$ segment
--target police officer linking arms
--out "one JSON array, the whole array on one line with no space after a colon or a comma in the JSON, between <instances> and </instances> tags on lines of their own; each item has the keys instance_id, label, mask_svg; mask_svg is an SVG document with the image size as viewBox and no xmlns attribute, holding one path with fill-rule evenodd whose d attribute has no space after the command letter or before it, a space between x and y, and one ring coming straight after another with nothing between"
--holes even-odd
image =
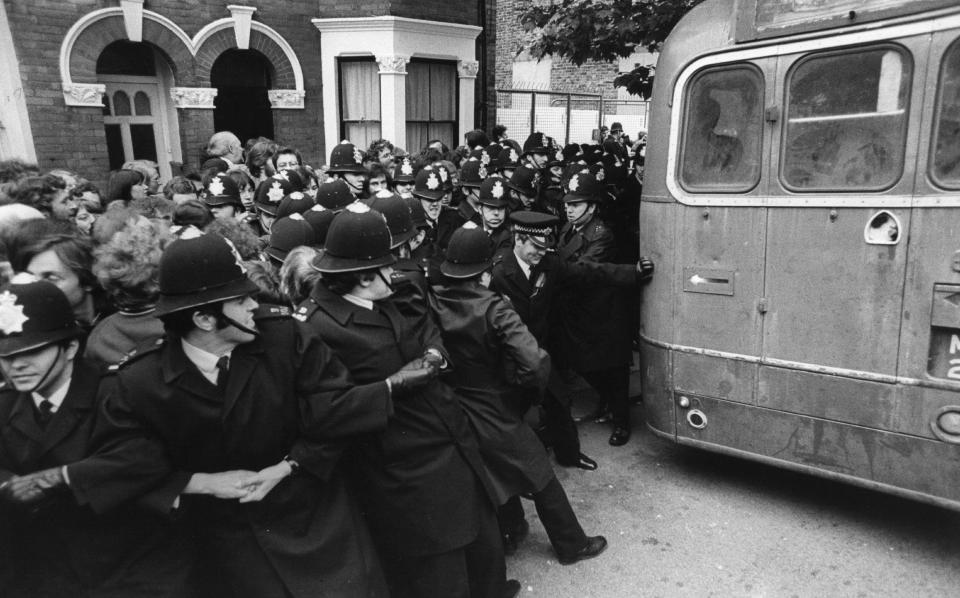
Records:
<instances>
[{"instance_id":1,"label":"police officer linking arms","mask_svg":"<svg viewBox=\"0 0 960 598\"><path fill-rule=\"evenodd\" d=\"M380 551L392 596L408 597L459 596L498 598L517 594L520 583L505 579L505 562L495 516L496 499L475 436L452 388L437 379L415 388L403 388L404 399L395 401L395 410L387 425L354 444L349 455L349 473ZM358 202L351 205L334 219L327 234L325 252L312 263L323 275L310 297L297 311L297 317L319 333L345 364L359 384L379 380L395 369L428 367L437 373L449 367L449 356L430 314L403 314L393 302L391 236L385 216Z\"/></svg>"},{"instance_id":2,"label":"police officer linking arms","mask_svg":"<svg viewBox=\"0 0 960 598\"><path fill-rule=\"evenodd\" d=\"M96 510L108 510L126 500L137 500L161 515L177 514L168 529L195 538L197 553L194 583L201 594L261 597L310 596L387 596L378 560L364 521L336 470L342 439L385 426L394 409L392 393L434 376L428 368L411 369L356 387L347 371L315 333L290 317L286 308L261 309L251 295L258 289L246 276L237 254L226 240L214 234L176 241L165 250L160 266L160 299L157 310L168 334L165 340L129 358L115 372L115 382L103 408L104 421L97 435L99 451L81 467L71 468L71 488ZM125 484L121 474L131 471L153 473L151 496L143 497L141 484Z\"/></svg>"},{"instance_id":3,"label":"police officer linking arms","mask_svg":"<svg viewBox=\"0 0 960 598\"><path fill-rule=\"evenodd\" d=\"M71 470L97 466L84 463L94 450L91 440L97 410L102 401L99 370L77 354L84 331L77 325L66 296L50 282L30 281L21 284L9 284L0 291L0 368L7 383L0 392L0 594L6 598L62 596L184 596L193 552L168 531L167 522L132 505L123 505L106 513L98 512L68 488ZM132 475L125 481L134 487L140 482Z\"/></svg>"}]
</instances>

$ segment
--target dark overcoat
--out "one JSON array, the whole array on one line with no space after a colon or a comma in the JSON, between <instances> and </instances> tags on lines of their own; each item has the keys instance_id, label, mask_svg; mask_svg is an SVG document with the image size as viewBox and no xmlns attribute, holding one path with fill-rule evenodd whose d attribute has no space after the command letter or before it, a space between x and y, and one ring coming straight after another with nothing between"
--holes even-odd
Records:
<instances>
[{"instance_id":1,"label":"dark overcoat","mask_svg":"<svg viewBox=\"0 0 960 598\"><path fill-rule=\"evenodd\" d=\"M456 389L456 395L478 438L480 450L501 504L516 494L540 492L555 475L543 445L532 430L505 401L510 392L518 388L542 390L546 385L550 369L549 356L538 344L506 300L476 283L469 282L435 286L431 302L454 367L444 378Z\"/></svg>"},{"instance_id":2,"label":"dark overcoat","mask_svg":"<svg viewBox=\"0 0 960 598\"><path fill-rule=\"evenodd\" d=\"M6 574L0 576L0 597L87 596L181 596L185 590L193 556L192 546L166 519L130 504L119 505L109 512L98 514L65 490L29 510L0 501L0 567ZM0 391L0 484L13 476L81 462L91 454L101 376L94 365L77 357L66 397L60 407L44 428L37 420L32 395L8 387ZM127 482L142 489L150 485L149 481L133 476Z\"/></svg>"},{"instance_id":3,"label":"dark overcoat","mask_svg":"<svg viewBox=\"0 0 960 598\"><path fill-rule=\"evenodd\" d=\"M495 500L474 435L450 387L439 381L434 381L394 401L394 414L382 429L359 440L343 463L344 469L351 471L371 529L380 546L389 551L402 550L407 558L447 552L467 545L477 537L480 513ZM429 317L418 320L403 317L390 300L378 301L376 311L355 305L318 283L309 299L302 304L297 314L318 332L343 361L356 381L362 383L383 380L432 347L446 355L439 332Z\"/></svg>"},{"instance_id":4,"label":"dark overcoat","mask_svg":"<svg viewBox=\"0 0 960 598\"><path fill-rule=\"evenodd\" d=\"M291 596L383 596L386 592L379 563L359 510L334 467L340 451L310 439L357 434L383 425L393 409L386 383L354 387L345 368L316 334L290 317L257 321L260 334L254 341L237 346L232 353L225 392L207 380L184 354L180 340L175 337L152 351L133 357L117 374L117 392L107 400L105 411L108 424L100 435L102 459L126 468L151 467L150 456L124 450L123 436L148 436L162 446L169 467L154 505L161 511L169 510L179 495L179 516L196 530L203 552L238 596L267 595L260 584L267 578L277 578ZM193 473L243 469L256 471L281 461L286 455L300 463L302 472L283 479L262 501L244 504L202 495L180 495ZM107 506L125 489L115 486L109 494L102 489L110 482L92 472L78 472L77 483L92 505Z\"/></svg>"},{"instance_id":5,"label":"dark overcoat","mask_svg":"<svg viewBox=\"0 0 960 598\"><path fill-rule=\"evenodd\" d=\"M638 283L638 274L635 266L588 262L567 263L562 260L554 253L547 253L531 271L529 280L519 265L515 252L510 250L493 268L490 289L508 298L521 319L540 344L552 352L550 341L550 311L559 292L567 288L581 288L607 285L611 286L632 287Z\"/></svg>"},{"instance_id":6,"label":"dark overcoat","mask_svg":"<svg viewBox=\"0 0 960 598\"><path fill-rule=\"evenodd\" d=\"M561 290L553 317L551 353L559 366L581 372L588 372L629 364L632 358L633 320L630 311L630 290L607 285ZM557 249L558 257L568 263L587 263L614 262L616 258L616 246L614 237L596 213L578 230L569 222L561 229Z\"/></svg>"}]
</instances>

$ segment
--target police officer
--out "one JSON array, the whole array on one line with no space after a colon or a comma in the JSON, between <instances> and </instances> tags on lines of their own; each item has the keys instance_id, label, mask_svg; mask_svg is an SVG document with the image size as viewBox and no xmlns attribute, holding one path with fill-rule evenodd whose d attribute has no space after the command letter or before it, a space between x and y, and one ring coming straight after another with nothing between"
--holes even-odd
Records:
<instances>
[{"instance_id":1,"label":"police officer","mask_svg":"<svg viewBox=\"0 0 960 598\"><path fill-rule=\"evenodd\" d=\"M367 175L367 170L363 165L364 153L346 139L332 149L327 173L335 178L344 180L347 184L351 193L355 198L359 198L364 193Z\"/></svg>"},{"instance_id":2,"label":"police officer","mask_svg":"<svg viewBox=\"0 0 960 598\"><path fill-rule=\"evenodd\" d=\"M541 391L547 383L550 369L549 356L537 343L508 301L488 289L495 248L487 236L474 225L467 224L453 234L442 269L445 282L434 287L431 303L456 369L449 376L457 397L478 436L480 449L501 503L500 524L506 550L513 551L528 529L519 497L523 493L531 493L541 520L561 563L568 564L599 555L608 544L602 536L587 537L579 523L562 486L555 476L547 455L534 433L518 414L507 407L508 396L515 387Z\"/></svg>"},{"instance_id":3,"label":"police officer","mask_svg":"<svg viewBox=\"0 0 960 598\"><path fill-rule=\"evenodd\" d=\"M243 205L241 200L239 187L233 178L224 173L217 173L209 177L205 184L203 194L203 201L216 219L241 219L244 213Z\"/></svg>"},{"instance_id":4,"label":"police officer","mask_svg":"<svg viewBox=\"0 0 960 598\"><path fill-rule=\"evenodd\" d=\"M461 224L470 221L478 225L483 224L479 213L480 205L478 200L480 187L488 175L487 166L479 159L470 158L461 167L460 179L463 197L457 208Z\"/></svg>"},{"instance_id":5,"label":"police officer","mask_svg":"<svg viewBox=\"0 0 960 598\"><path fill-rule=\"evenodd\" d=\"M558 218L547 214L525 211L510 214L514 233L514 246L493 269L490 289L509 297L521 319L542 346L550 347L550 320L554 299L559 291L568 287L586 287L600 285L631 287L649 278L652 273L652 267L631 266L588 262L566 263L551 251L555 243L554 227ZM544 422L548 442L552 444L557 461L562 465L591 470L598 468L596 462L580 452L578 432L570 414L570 407L557 390L548 390L543 399ZM554 375L553 388L558 386L558 378Z\"/></svg>"},{"instance_id":6,"label":"police officer","mask_svg":"<svg viewBox=\"0 0 960 598\"><path fill-rule=\"evenodd\" d=\"M563 291L556 304L555 333L552 349L559 367L576 371L600 394L600 402L596 414L598 419L605 417L607 406L612 412L614 429L609 441L611 445L620 446L628 442L631 432L629 406L629 369L632 359L632 325L628 290L605 286ZM598 204L607 197L604 187L589 173L579 173L572 176L568 184L569 191L563 198L567 221L559 235L556 254L566 262L615 262L617 256L614 236L601 220L598 213Z\"/></svg>"},{"instance_id":7,"label":"police officer","mask_svg":"<svg viewBox=\"0 0 960 598\"><path fill-rule=\"evenodd\" d=\"M91 438L100 401L101 377L98 368L77 354L83 332L76 323L65 295L51 283L41 281L7 285L0 292L0 368L7 383L0 390L0 595L7 597L142 596L183 596L193 552L181 544L166 522L130 506L121 507L106 513L91 508L81 494L72 493L69 481L81 480L86 458L94 451Z\"/></svg>"},{"instance_id":8,"label":"police officer","mask_svg":"<svg viewBox=\"0 0 960 598\"><path fill-rule=\"evenodd\" d=\"M508 252L512 246L512 236L507 221L508 199L508 190L504 180L497 178L489 178L482 183L478 193L479 213L481 217L482 229L490 238L494 252L498 260L500 255Z\"/></svg>"},{"instance_id":9,"label":"police officer","mask_svg":"<svg viewBox=\"0 0 960 598\"><path fill-rule=\"evenodd\" d=\"M394 413L384 427L353 447L351 473L383 560L393 596L405 597L464 596L498 598L519 591L516 581L506 586L504 559L494 512L494 500L475 437L449 386L437 380L403 391L405 398L394 401ZM405 366L440 371L449 364L438 329L427 314L420 319L402 315L393 302L391 276L395 259L390 250L390 232L383 215L358 202L333 219L324 253L315 260L314 267L324 274L307 301L301 304L297 315L320 333L360 383L384 379L384 374ZM438 190L442 183L436 173L433 188Z\"/></svg>"},{"instance_id":10,"label":"police officer","mask_svg":"<svg viewBox=\"0 0 960 598\"><path fill-rule=\"evenodd\" d=\"M162 512L176 510L196 534L202 551L206 594L259 597L350 596L386 596L378 562L360 514L335 469L339 450L336 439L384 426L394 408L390 389L402 386L409 372L354 387L347 371L317 335L281 310L266 310L264 319L254 320L256 287L245 275L239 256L225 239L211 234L174 242L165 251L160 264L160 299L157 310L167 332L166 341L134 356L118 369L116 391L104 409L110 422L99 457L123 470L161 471L159 498L151 502ZM94 505L106 500L99 490L113 480L89 478L87 495ZM133 437L152 443L155 451L126 451L123 439ZM136 498L137 487L128 486L129 498Z\"/></svg>"}]
</instances>

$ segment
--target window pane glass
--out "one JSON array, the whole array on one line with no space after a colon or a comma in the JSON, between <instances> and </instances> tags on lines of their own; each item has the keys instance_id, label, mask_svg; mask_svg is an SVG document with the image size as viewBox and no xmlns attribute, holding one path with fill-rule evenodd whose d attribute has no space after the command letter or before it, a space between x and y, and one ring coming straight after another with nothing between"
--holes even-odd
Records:
<instances>
[{"instance_id":1,"label":"window pane glass","mask_svg":"<svg viewBox=\"0 0 960 598\"><path fill-rule=\"evenodd\" d=\"M802 191L849 190L877 190L890 186L898 180L902 171L911 65L902 52L891 47L838 55L818 57L802 62L790 77L786 132L781 165L781 176L785 186Z\"/></svg>"},{"instance_id":2,"label":"window pane glass","mask_svg":"<svg viewBox=\"0 0 960 598\"><path fill-rule=\"evenodd\" d=\"M456 120L456 100L458 76L454 65L447 63L431 64L431 107L430 120Z\"/></svg>"},{"instance_id":3,"label":"window pane glass","mask_svg":"<svg viewBox=\"0 0 960 598\"><path fill-rule=\"evenodd\" d=\"M408 121L406 125L406 139L407 147L413 153L425 147L427 142L430 138L428 125L426 123L412 122Z\"/></svg>"},{"instance_id":4,"label":"window pane glass","mask_svg":"<svg viewBox=\"0 0 960 598\"><path fill-rule=\"evenodd\" d=\"M438 123L434 122L429 124L428 131L429 139L438 139L444 142L447 147L453 148L457 146L454 142L454 129L453 124L448 122L444 123Z\"/></svg>"},{"instance_id":5,"label":"window pane glass","mask_svg":"<svg viewBox=\"0 0 960 598\"><path fill-rule=\"evenodd\" d=\"M362 122L350 122L344 123L345 138L347 139L357 147L362 149L370 146L373 141L381 137L381 123L378 121L366 121Z\"/></svg>"},{"instance_id":6,"label":"window pane glass","mask_svg":"<svg viewBox=\"0 0 960 598\"><path fill-rule=\"evenodd\" d=\"M139 160L143 159L157 161L156 143L154 133L154 126L151 124L135 124L130 126L131 141L133 148L133 159Z\"/></svg>"},{"instance_id":7,"label":"window pane glass","mask_svg":"<svg viewBox=\"0 0 960 598\"><path fill-rule=\"evenodd\" d=\"M405 83L406 89L406 120L424 121L429 120L430 116L431 89L430 84L430 63L411 61L407 66L407 74Z\"/></svg>"},{"instance_id":8,"label":"window pane glass","mask_svg":"<svg viewBox=\"0 0 960 598\"><path fill-rule=\"evenodd\" d=\"M119 124L109 124L105 126L105 132L108 155L109 165L110 170L119 170L126 160L124 154L121 127Z\"/></svg>"},{"instance_id":9,"label":"window pane glass","mask_svg":"<svg viewBox=\"0 0 960 598\"><path fill-rule=\"evenodd\" d=\"M733 67L704 72L696 77L691 84L687 96L680 170L681 185L689 191L732 192L747 192L759 182L762 132L763 128L763 85L761 76L755 69L744 67Z\"/></svg>"},{"instance_id":10,"label":"window pane glass","mask_svg":"<svg viewBox=\"0 0 960 598\"><path fill-rule=\"evenodd\" d=\"M129 97L124 91L116 91L113 96L114 116L131 116L131 106Z\"/></svg>"},{"instance_id":11,"label":"window pane glass","mask_svg":"<svg viewBox=\"0 0 960 598\"><path fill-rule=\"evenodd\" d=\"M138 91L134 97L134 102L135 114L138 116L147 116L151 115L151 106L149 97L142 91Z\"/></svg>"},{"instance_id":12,"label":"window pane glass","mask_svg":"<svg viewBox=\"0 0 960 598\"><path fill-rule=\"evenodd\" d=\"M932 162L932 178L944 187L960 188L960 40L952 44L944 56L940 78L936 125L936 140Z\"/></svg>"},{"instance_id":13,"label":"window pane glass","mask_svg":"<svg viewBox=\"0 0 960 598\"><path fill-rule=\"evenodd\" d=\"M345 61L340 63L341 76L342 120L380 120L380 97L379 74L377 65L372 61ZM356 140L352 140L355 144L359 145Z\"/></svg>"}]
</instances>

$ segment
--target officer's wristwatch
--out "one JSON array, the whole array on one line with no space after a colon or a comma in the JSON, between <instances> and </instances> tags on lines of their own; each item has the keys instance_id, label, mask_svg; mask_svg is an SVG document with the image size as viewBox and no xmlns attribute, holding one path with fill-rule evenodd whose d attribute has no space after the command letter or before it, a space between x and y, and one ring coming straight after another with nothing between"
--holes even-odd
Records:
<instances>
[{"instance_id":1,"label":"officer's wristwatch","mask_svg":"<svg viewBox=\"0 0 960 598\"><path fill-rule=\"evenodd\" d=\"M287 463L291 469L290 476L296 475L300 472L301 468L300 464L295 460L288 455L283 458L283 461Z\"/></svg>"}]
</instances>

